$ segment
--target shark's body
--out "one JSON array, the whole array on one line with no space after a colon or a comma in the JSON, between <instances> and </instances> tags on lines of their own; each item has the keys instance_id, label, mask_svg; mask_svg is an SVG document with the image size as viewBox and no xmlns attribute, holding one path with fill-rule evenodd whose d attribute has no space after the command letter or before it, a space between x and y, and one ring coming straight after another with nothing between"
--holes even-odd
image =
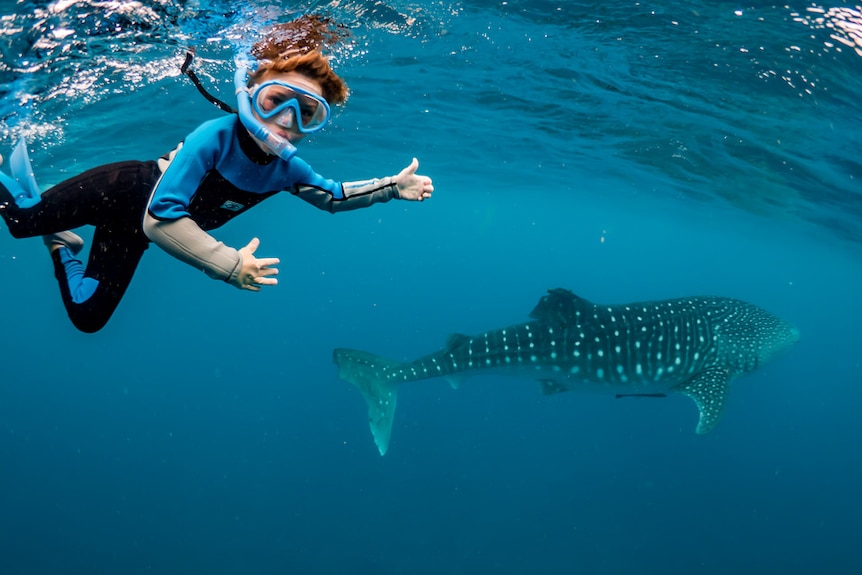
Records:
<instances>
[{"instance_id":1,"label":"shark's body","mask_svg":"<svg viewBox=\"0 0 862 575\"><path fill-rule=\"evenodd\" d=\"M719 297L695 297L617 305L596 305L563 289L554 289L541 299L531 314L531 321L474 336L452 335L443 350L407 363L393 362L363 351L336 348L334 355L341 378L359 387L366 399L372 433L382 456L388 448L398 384L435 377L446 377L454 385L467 374L495 372L538 379L545 394L571 390L598 390L614 394L658 396L667 392L681 392L694 400L700 412L696 433L708 433L717 423L728 395L730 382L738 375L751 371L799 340L797 328L756 306L739 300Z\"/></svg>"}]
</instances>

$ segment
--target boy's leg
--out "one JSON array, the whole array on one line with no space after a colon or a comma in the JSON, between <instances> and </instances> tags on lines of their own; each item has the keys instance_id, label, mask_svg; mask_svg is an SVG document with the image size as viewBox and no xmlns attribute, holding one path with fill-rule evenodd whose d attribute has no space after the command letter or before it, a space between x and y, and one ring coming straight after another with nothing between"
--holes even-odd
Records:
<instances>
[{"instance_id":1,"label":"boy's leg","mask_svg":"<svg viewBox=\"0 0 862 575\"><path fill-rule=\"evenodd\" d=\"M50 235L86 225L103 226L140 226L147 200L158 175L155 162L126 161L97 167L57 184L46 191L38 199L27 197L16 199L23 191L16 182L0 172L0 212L13 236L19 238Z\"/></svg>"},{"instance_id":2,"label":"boy's leg","mask_svg":"<svg viewBox=\"0 0 862 575\"><path fill-rule=\"evenodd\" d=\"M0 212L14 237L42 236L50 250L63 301L72 322L79 330L90 333L97 331L107 323L126 290L148 242L141 228L141 221L148 197L158 176L156 162L129 161L97 167L56 185L48 190L35 202L16 203L16 183L8 177L0 177ZM66 229L95 224L94 242L86 268L75 256L83 246L83 240Z\"/></svg>"},{"instance_id":3,"label":"boy's leg","mask_svg":"<svg viewBox=\"0 0 862 575\"><path fill-rule=\"evenodd\" d=\"M98 331L107 323L118 305L131 281L140 260L149 243L140 230L109 231L99 228L95 232L86 269L70 248L63 246L52 250L51 254L62 298L70 320L81 332L92 333Z\"/></svg>"}]
</instances>

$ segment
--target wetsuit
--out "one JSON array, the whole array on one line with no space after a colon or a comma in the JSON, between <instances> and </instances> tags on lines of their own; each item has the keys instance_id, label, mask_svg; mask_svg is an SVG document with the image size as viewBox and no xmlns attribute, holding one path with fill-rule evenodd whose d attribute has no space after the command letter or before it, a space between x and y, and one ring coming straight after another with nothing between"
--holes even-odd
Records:
<instances>
[{"instance_id":1,"label":"wetsuit","mask_svg":"<svg viewBox=\"0 0 862 575\"><path fill-rule=\"evenodd\" d=\"M190 134L177 148L157 161L128 161L96 167L50 188L34 206L22 207L15 202L16 193L7 176L0 183L0 211L14 238L41 236L88 225L96 226L86 268L66 246L51 252L64 305L73 324L83 332L96 332L106 324L125 292L150 240L176 257L206 272L210 276L239 286L238 274L242 264L239 252L206 234L280 191L287 191L321 209L332 212L351 210L400 197L393 177L341 184L316 174L306 162L296 157L287 162L262 151L234 115L207 122Z\"/></svg>"}]
</instances>

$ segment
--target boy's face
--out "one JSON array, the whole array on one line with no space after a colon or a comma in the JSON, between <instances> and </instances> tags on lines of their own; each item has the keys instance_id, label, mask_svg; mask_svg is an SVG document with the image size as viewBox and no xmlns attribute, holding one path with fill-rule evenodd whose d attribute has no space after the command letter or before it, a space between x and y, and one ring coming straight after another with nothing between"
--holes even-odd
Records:
<instances>
[{"instance_id":1,"label":"boy's face","mask_svg":"<svg viewBox=\"0 0 862 575\"><path fill-rule=\"evenodd\" d=\"M287 72L276 72L270 71L263 75L259 82L261 84L271 81L278 81L283 82L312 93L322 97L322 87L319 82L301 73L295 71ZM257 113L253 111L258 120L264 122L271 131L277 135L295 144L302 140L306 135L298 130L296 120L288 127L281 125L272 118L269 120L262 119Z\"/></svg>"}]
</instances>

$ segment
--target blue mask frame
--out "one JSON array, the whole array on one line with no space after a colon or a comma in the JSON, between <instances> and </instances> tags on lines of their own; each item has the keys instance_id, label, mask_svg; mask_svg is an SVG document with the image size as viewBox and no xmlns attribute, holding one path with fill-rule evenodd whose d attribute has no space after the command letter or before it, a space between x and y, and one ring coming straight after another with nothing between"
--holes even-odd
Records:
<instances>
[{"instance_id":1,"label":"blue mask frame","mask_svg":"<svg viewBox=\"0 0 862 575\"><path fill-rule=\"evenodd\" d=\"M261 119L268 121L272 121L285 128L294 128L304 134L311 134L319 131L327 125L331 116L331 111L327 102L323 97L294 85L282 81L272 80L263 83L255 88L251 96L252 107ZM293 94L293 97L289 97L267 112L261 108L261 96L266 96L266 91L273 87L279 87ZM310 127L306 126L306 118L314 122ZM308 114L308 106L313 103L314 107L312 112ZM303 114L303 103L307 113ZM301 97L305 102L300 102Z\"/></svg>"}]
</instances>

